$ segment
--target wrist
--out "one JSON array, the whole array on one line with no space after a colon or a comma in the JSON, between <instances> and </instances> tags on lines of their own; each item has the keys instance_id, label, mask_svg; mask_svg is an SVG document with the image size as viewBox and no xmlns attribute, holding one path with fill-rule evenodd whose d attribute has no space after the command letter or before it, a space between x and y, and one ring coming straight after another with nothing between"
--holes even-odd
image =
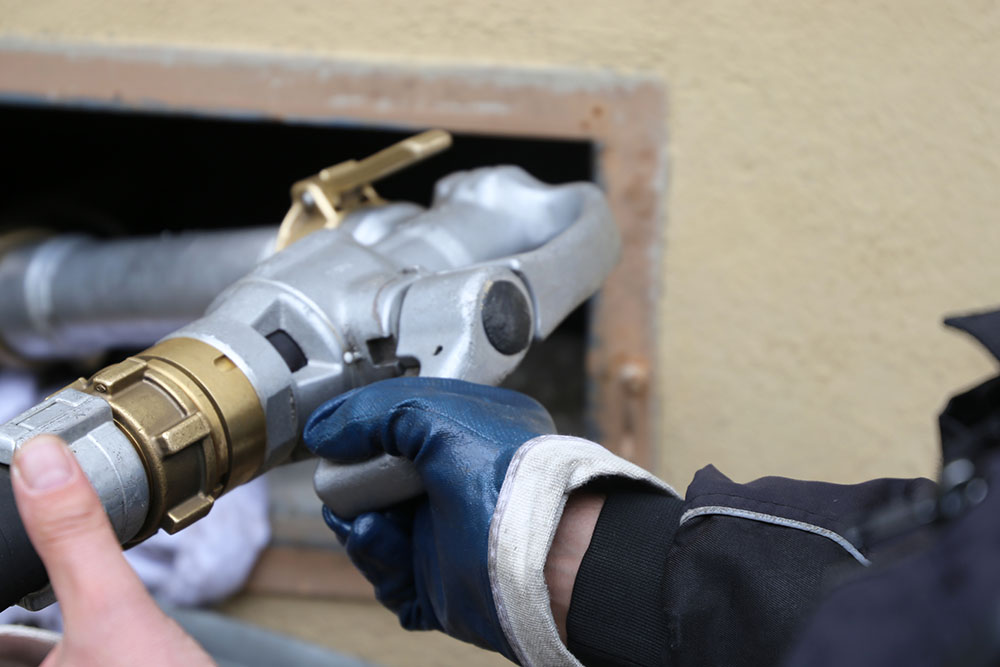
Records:
<instances>
[{"instance_id":1,"label":"wrist","mask_svg":"<svg viewBox=\"0 0 1000 667\"><path fill-rule=\"evenodd\" d=\"M606 498L604 494L580 492L573 494L568 498L545 563L544 574L549 593L551 609L561 640L565 643L567 638L567 618L575 581L582 561L590 544L595 528Z\"/></svg>"}]
</instances>

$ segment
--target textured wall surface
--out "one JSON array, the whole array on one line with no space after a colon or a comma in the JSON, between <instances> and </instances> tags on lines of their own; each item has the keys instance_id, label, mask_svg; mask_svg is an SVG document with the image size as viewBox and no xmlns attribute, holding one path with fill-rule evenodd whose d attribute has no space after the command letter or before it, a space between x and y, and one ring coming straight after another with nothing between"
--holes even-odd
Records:
<instances>
[{"instance_id":1,"label":"textured wall surface","mask_svg":"<svg viewBox=\"0 0 1000 667\"><path fill-rule=\"evenodd\" d=\"M292 51L358 60L450 62L539 66L558 65L646 73L662 78L670 93L667 227L660 323L662 387L660 472L682 487L695 469L710 461L740 480L770 473L848 480L877 475L933 474L936 454L935 415L949 391L991 372L991 365L972 345L939 327L942 313L1000 303L1000 75L1000 5L994 1L876 0L828 3L673 0L460 2L456 0L212 0L113 0L33 2L0 0L0 36L69 41Z\"/></svg>"}]
</instances>

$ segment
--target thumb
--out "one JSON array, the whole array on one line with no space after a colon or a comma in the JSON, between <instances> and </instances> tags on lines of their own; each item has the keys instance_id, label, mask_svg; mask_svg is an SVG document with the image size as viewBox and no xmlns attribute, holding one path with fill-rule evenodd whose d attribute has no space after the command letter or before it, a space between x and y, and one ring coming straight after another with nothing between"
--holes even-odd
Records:
<instances>
[{"instance_id":1,"label":"thumb","mask_svg":"<svg viewBox=\"0 0 1000 667\"><path fill-rule=\"evenodd\" d=\"M79 619L83 621L103 612L112 604L152 604L141 583L127 563L99 498L65 442L55 436L43 435L26 442L15 451L12 467L12 486L17 507L28 536L45 566L54 591L61 604L67 627Z\"/></svg>"}]
</instances>

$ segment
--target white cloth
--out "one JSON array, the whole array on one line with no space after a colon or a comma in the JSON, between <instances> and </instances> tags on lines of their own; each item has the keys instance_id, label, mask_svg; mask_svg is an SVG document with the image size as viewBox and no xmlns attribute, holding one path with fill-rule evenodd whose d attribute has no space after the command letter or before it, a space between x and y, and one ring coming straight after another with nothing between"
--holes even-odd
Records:
<instances>
[{"instance_id":1,"label":"white cloth","mask_svg":"<svg viewBox=\"0 0 1000 667\"><path fill-rule=\"evenodd\" d=\"M0 374L0 423L7 421L36 404L41 397L41 393L34 375L26 371L2 370Z\"/></svg>"},{"instance_id":2,"label":"white cloth","mask_svg":"<svg viewBox=\"0 0 1000 667\"><path fill-rule=\"evenodd\" d=\"M580 664L561 641L551 611L550 598L543 571L547 556L569 494L592 480L602 477L617 477L640 481L678 497L677 493L668 485L645 470L613 454L596 443L575 437L550 435L533 438L517 450L507 471L490 528L488 561L491 586L499 619L505 634L520 663L525 666L553 667Z\"/></svg>"},{"instance_id":3,"label":"white cloth","mask_svg":"<svg viewBox=\"0 0 1000 667\"><path fill-rule=\"evenodd\" d=\"M230 492L217 501L207 516L179 533L171 535L161 531L124 554L154 597L172 605L184 607L199 606L219 601L237 592L248 578L259 556L270 540L270 524L268 518L268 487L266 477L261 477Z\"/></svg>"},{"instance_id":4,"label":"white cloth","mask_svg":"<svg viewBox=\"0 0 1000 667\"><path fill-rule=\"evenodd\" d=\"M270 540L270 525L268 517L268 487L266 478L260 478L234 490L217 501L208 515L180 533L169 535L162 531L125 553L126 557L153 595L174 606L198 606L218 601L236 592L243 586L259 556ZM40 392L33 376L28 373L0 371L0 421L6 421L35 404L44 394ZM15 606L0 613L0 624L24 623L61 631L62 619L56 604L38 612L30 612Z\"/></svg>"}]
</instances>

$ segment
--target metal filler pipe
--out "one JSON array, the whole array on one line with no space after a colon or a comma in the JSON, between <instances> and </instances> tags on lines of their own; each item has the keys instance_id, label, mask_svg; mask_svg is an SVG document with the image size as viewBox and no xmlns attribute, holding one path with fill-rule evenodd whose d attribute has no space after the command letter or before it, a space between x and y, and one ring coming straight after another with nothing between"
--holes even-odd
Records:
<instances>
[{"instance_id":1,"label":"metal filler pipe","mask_svg":"<svg viewBox=\"0 0 1000 667\"><path fill-rule=\"evenodd\" d=\"M577 306L597 290L617 260L620 242L601 191L590 183L547 186L514 166L455 173L438 182L431 208L386 203L376 196L370 182L445 146L447 134L430 131L362 161L338 165L293 186L294 203L278 234L278 251L218 295L201 318L179 328L148 349L78 381L0 427L0 466L9 465L17 445L40 433L55 433L67 440L99 494L123 545L141 542L160 528L174 533L206 515L221 494L294 457L306 418L325 400L351 388L404 373L498 384L522 359L533 339L544 338ZM340 467L321 462L315 479L317 494L335 511L347 515L407 498L420 490L409 463L386 456L372 461ZM52 598L20 573L31 559L19 551L6 561L0 548L0 608L17 601L28 607L44 606ZM10 543L19 543L17 516L0 515L0 531Z\"/></svg>"},{"instance_id":2,"label":"metal filler pipe","mask_svg":"<svg viewBox=\"0 0 1000 667\"><path fill-rule=\"evenodd\" d=\"M80 358L116 347L144 347L203 314L208 305L226 287L245 275L274 252L275 234L273 227L230 231L187 232L143 238L102 241L77 234L46 238L41 234L12 233L0 238L0 335L0 347L8 361L22 362Z\"/></svg>"}]
</instances>

